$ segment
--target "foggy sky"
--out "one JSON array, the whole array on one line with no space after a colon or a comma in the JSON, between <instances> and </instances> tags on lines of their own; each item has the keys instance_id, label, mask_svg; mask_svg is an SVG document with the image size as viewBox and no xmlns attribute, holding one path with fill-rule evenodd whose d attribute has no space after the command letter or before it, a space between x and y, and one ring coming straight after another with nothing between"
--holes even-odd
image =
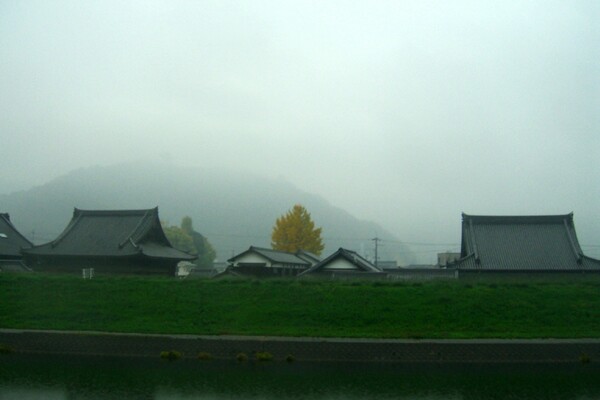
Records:
<instances>
[{"instance_id":1,"label":"foggy sky","mask_svg":"<svg viewBox=\"0 0 600 400\"><path fill-rule=\"evenodd\" d=\"M460 214L549 214L574 212L579 238L587 254L600 258L600 3L596 1L324 1L213 1L137 1L1 1L0 7L0 194L23 189L48 181L75 168L144 159L192 165L242 169L270 177L282 177L306 191L317 193L360 218L374 220L409 243L460 243Z\"/></svg>"}]
</instances>

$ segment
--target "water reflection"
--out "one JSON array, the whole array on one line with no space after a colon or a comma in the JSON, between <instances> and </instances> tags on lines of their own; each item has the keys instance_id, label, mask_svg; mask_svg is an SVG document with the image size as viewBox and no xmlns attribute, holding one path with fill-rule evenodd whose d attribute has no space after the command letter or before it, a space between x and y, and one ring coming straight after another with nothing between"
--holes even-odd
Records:
<instances>
[{"instance_id":1,"label":"water reflection","mask_svg":"<svg viewBox=\"0 0 600 400\"><path fill-rule=\"evenodd\" d=\"M200 398L217 400L232 399L386 399L525 399L529 400L552 399L600 399L600 368L597 364L549 365L429 365L361 364L268 363L264 364L189 360L170 362L154 359L85 357L57 357L12 355L0 357L0 399L164 399L175 400Z\"/></svg>"}]
</instances>

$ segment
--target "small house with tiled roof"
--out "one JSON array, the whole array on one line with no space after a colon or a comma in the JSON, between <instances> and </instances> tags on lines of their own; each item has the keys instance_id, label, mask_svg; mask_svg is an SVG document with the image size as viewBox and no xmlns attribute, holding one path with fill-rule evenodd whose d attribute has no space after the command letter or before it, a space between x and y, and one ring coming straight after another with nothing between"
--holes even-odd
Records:
<instances>
[{"instance_id":1,"label":"small house with tiled roof","mask_svg":"<svg viewBox=\"0 0 600 400\"><path fill-rule=\"evenodd\" d=\"M309 268L320 260L317 255L301 250L294 253L253 246L250 246L247 250L235 256L228 260L230 265L229 270L239 275L246 275L260 277L295 276Z\"/></svg>"},{"instance_id":2,"label":"small house with tiled roof","mask_svg":"<svg viewBox=\"0 0 600 400\"><path fill-rule=\"evenodd\" d=\"M584 255L577 238L573 220L573 213L562 215L524 216L492 216L470 215L462 213L462 238L460 259L446 267L459 269L461 277L464 273L492 272L499 273L573 273L600 272L600 261Z\"/></svg>"},{"instance_id":3,"label":"small house with tiled roof","mask_svg":"<svg viewBox=\"0 0 600 400\"><path fill-rule=\"evenodd\" d=\"M25 266L22 261L23 258L22 251L33 246L31 242L17 230L10 220L10 215L7 213L0 213L0 272L19 272L28 270Z\"/></svg>"},{"instance_id":4,"label":"small house with tiled roof","mask_svg":"<svg viewBox=\"0 0 600 400\"><path fill-rule=\"evenodd\" d=\"M301 276L327 277L331 278L354 277L364 278L369 276L385 278L387 275L382 269L377 267L354 251L342 248L339 248L338 250L323 260L302 273Z\"/></svg>"},{"instance_id":5,"label":"small house with tiled roof","mask_svg":"<svg viewBox=\"0 0 600 400\"><path fill-rule=\"evenodd\" d=\"M162 230L157 207L152 209L132 210L82 210L75 208L72 219L63 232L54 241L24 251L26 262L34 271L65 272L81 273L83 268L94 268L96 274L155 274L175 276L177 264L181 261L191 261L197 257L173 248Z\"/></svg>"},{"instance_id":6,"label":"small house with tiled roof","mask_svg":"<svg viewBox=\"0 0 600 400\"><path fill-rule=\"evenodd\" d=\"M321 258L317 255L311 252L310 252L300 249L294 254L298 257L308 262L312 265L313 265L321 261Z\"/></svg>"}]
</instances>

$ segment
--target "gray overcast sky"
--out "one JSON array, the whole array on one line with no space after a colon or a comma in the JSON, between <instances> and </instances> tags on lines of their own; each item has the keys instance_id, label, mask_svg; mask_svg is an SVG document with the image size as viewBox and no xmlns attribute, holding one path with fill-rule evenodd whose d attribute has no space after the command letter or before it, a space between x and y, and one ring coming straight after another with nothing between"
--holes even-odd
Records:
<instances>
[{"instance_id":1,"label":"gray overcast sky","mask_svg":"<svg viewBox=\"0 0 600 400\"><path fill-rule=\"evenodd\" d=\"M187 165L226 165L274 177L282 176L303 189L314 192L363 219L374 219L406 241L460 243L460 213L487 214L545 214L574 212L581 243L600 245L600 1L271 1L133 1L4 1L0 2L0 193L27 188L79 167L110 164L131 159L163 159Z\"/></svg>"}]
</instances>

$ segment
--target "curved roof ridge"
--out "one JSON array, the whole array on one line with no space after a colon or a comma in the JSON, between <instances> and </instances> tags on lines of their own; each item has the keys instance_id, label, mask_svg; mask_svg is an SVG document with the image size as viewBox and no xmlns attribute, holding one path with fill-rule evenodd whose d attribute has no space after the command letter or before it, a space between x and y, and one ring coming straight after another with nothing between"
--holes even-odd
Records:
<instances>
[{"instance_id":1,"label":"curved roof ridge","mask_svg":"<svg viewBox=\"0 0 600 400\"><path fill-rule=\"evenodd\" d=\"M475 259L476 264L478 264L481 262L477 246L477 242L475 233L473 227L473 220L471 219L470 218L468 222L469 226L469 230L472 248Z\"/></svg>"},{"instance_id":2,"label":"curved roof ridge","mask_svg":"<svg viewBox=\"0 0 600 400\"><path fill-rule=\"evenodd\" d=\"M20 238L27 242L30 246L33 246L33 243L22 234L14 225L10 219L10 214L8 213L0 213L0 218L2 218L7 225L13 230L13 233L17 234Z\"/></svg>"},{"instance_id":3,"label":"curved roof ridge","mask_svg":"<svg viewBox=\"0 0 600 400\"><path fill-rule=\"evenodd\" d=\"M143 215L149 212L157 211L158 207L147 209L122 209L102 210L94 209L96 210L74 208L74 214L88 216L102 216L115 215L119 216L126 215Z\"/></svg>"},{"instance_id":4,"label":"curved roof ridge","mask_svg":"<svg viewBox=\"0 0 600 400\"><path fill-rule=\"evenodd\" d=\"M79 211L82 211L74 207L73 216L71 220L67 226L63 231L57 238L50 242L51 249L57 246L67 235L77 224L80 221L83 214Z\"/></svg>"},{"instance_id":5,"label":"curved roof ridge","mask_svg":"<svg viewBox=\"0 0 600 400\"><path fill-rule=\"evenodd\" d=\"M116 215L138 215L138 213L133 214L133 211L138 211L142 216L139 222L123 242L119 243L119 248L122 248L129 241L137 250L138 246L136 243L137 239L133 237L137 236L141 236L145 233L142 229L142 227L147 228L149 217L155 216L158 217L158 207L156 207L152 209L142 210L124 210L124 214L113 214ZM129 214L125 214L125 212L132 212ZM111 215L109 214L102 214L105 215Z\"/></svg>"},{"instance_id":6,"label":"curved roof ridge","mask_svg":"<svg viewBox=\"0 0 600 400\"><path fill-rule=\"evenodd\" d=\"M568 240L575 257L578 264L581 264L582 259L581 261L582 254L578 247L576 238L574 238L571 232L568 221L564 218L563 222Z\"/></svg>"}]
</instances>

